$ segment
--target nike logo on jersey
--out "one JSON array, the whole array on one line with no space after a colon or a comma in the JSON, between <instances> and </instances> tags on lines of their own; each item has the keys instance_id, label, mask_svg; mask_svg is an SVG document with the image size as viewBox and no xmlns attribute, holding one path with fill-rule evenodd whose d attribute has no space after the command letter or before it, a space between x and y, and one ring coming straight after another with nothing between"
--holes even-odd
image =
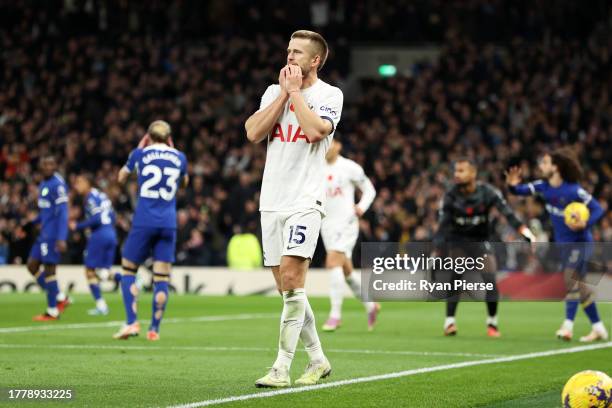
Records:
<instances>
[{"instance_id":1,"label":"nike logo on jersey","mask_svg":"<svg viewBox=\"0 0 612 408\"><path fill-rule=\"evenodd\" d=\"M287 248L285 249L290 250L298 247L297 245L295 246L287 246Z\"/></svg>"}]
</instances>

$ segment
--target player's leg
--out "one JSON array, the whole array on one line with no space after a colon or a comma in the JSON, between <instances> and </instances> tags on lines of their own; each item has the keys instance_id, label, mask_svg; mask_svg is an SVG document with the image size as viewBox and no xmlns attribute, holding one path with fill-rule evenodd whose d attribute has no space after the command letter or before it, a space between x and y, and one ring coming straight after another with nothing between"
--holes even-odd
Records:
<instances>
[{"instance_id":1,"label":"player's leg","mask_svg":"<svg viewBox=\"0 0 612 408\"><path fill-rule=\"evenodd\" d=\"M354 295L358 300L361 296L361 280L354 273L354 269L351 257L347 254L344 254L344 261L342 266L344 278ZM374 328L380 308L380 304L373 302L362 302L366 310L368 317L368 330L372 331Z\"/></svg>"},{"instance_id":2,"label":"player's leg","mask_svg":"<svg viewBox=\"0 0 612 408\"><path fill-rule=\"evenodd\" d=\"M150 250L151 231L147 228L133 227L127 237L123 249L122 266L121 289L126 316L126 322L118 332L112 336L116 339L126 339L138 335L140 331L140 326L137 317L137 298L139 291L136 282L136 276L139 265L148 257Z\"/></svg>"},{"instance_id":3,"label":"player's leg","mask_svg":"<svg viewBox=\"0 0 612 408\"><path fill-rule=\"evenodd\" d=\"M578 281L578 287L581 305L592 326L591 332L587 335L580 338L580 342L590 342L600 340L607 340L609 336L605 327L599 316L595 299L595 294L592 288L586 281L586 277L588 272L587 265L592 253L592 247L591 243L583 243L580 245L581 255L582 255L577 270L579 272Z\"/></svg>"},{"instance_id":4,"label":"player's leg","mask_svg":"<svg viewBox=\"0 0 612 408\"><path fill-rule=\"evenodd\" d=\"M562 247L561 260L561 264L566 288L565 309L565 319L560 328L556 333L557 338L567 341L571 340L573 336L573 328L575 319L580 301L580 292L579 285L580 277L577 268L578 268L581 255L579 248L570 245Z\"/></svg>"},{"instance_id":5,"label":"player's leg","mask_svg":"<svg viewBox=\"0 0 612 408\"><path fill-rule=\"evenodd\" d=\"M291 215L283 224L283 255L280 266L281 284L283 292L285 316L294 316L290 319L284 318L281 327L281 343L285 343L287 347L281 347L279 354L280 359L289 365L288 357L292 359L295 351L293 340L297 330L304 344L310 360L303 375L297 380L295 384L308 385L316 384L320 379L328 376L331 372L331 366L325 356L318 336L314 314L308 301L304 288L306 274L317 244L321 225L321 213L315 210Z\"/></svg>"},{"instance_id":6,"label":"player's leg","mask_svg":"<svg viewBox=\"0 0 612 408\"><path fill-rule=\"evenodd\" d=\"M85 272L86 276L90 290L91 294L94 299L96 307L88 311L89 315L108 315L108 307L102 295L100 285L100 280L94 268L88 267L86 265Z\"/></svg>"},{"instance_id":7,"label":"player's leg","mask_svg":"<svg viewBox=\"0 0 612 408\"><path fill-rule=\"evenodd\" d=\"M56 275L56 264L43 263L43 268L45 279L45 286L47 298L47 308L45 313L34 317L33 321L47 321L58 320L60 312L57 306L57 297L59 290Z\"/></svg>"},{"instance_id":8,"label":"player's leg","mask_svg":"<svg viewBox=\"0 0 612 408\"><path fill-rule=\"evenodd\" d=\"M331 307L328 319L322 327L323 331L335 331L341 324L341 312L343 300L343 296L345 277L343 270L343 266L345 259L345 255L341 252L334 250L328 250L326 257L326 268L329 272L330 284L330 303Z\"/></svg>"},{"instance_id":9,"label":"player's leg","mask_svg":"<svg viewBox=\"0 0 612 408\"><path fill-rule=\"evenodd\" d=\"M283 243L281 218L278 212L261 212L262 242L263 250L264 266L271 267L278 291L283 297L283 305L285 301L282 291L282 285L280 271L280 266ZM256 380L255 387L286 387L290 385L289 368L273 366L266 375ZM282 326L285 316L283 307L283 313L281 313L280 324ZM280 348L280 339L279 341L279 350Z\"/></svg>"},{"instance_id":10,"label":"player's leg","mask_svg":"<svg viewBox=\"0 0 612 408\"><path fill-rule=\"evenodd\" d=\"M42 290L46 291L45 277L44 272L41 268L41 263L40 259L36 259L32 257L32 251L27 261L27 268L30 273L34 278ZM31 249L34 250L34 247Z\"/></svg>"},{"instance_id":11,"label":"player's leg","mask_svg":"<svg viewBox=\"0 0 612 408\"><path fill-rule=\"evenodd\" d=\"M486 321L487 329L487 336L495 338L502 337L498 327L498 320L497 315L499 299L499 293L496 281L496 275L495 275L497 268L495 255L489 252L487 257L485 257L484 264L485 267L482 274L483 282L487 284L492 284L494 290L486 290L485 299L487 307L487 317Z\"/></svg>"},{"instance_id":12,"label":"player's leg","mask_svg":"<svg viewBox=\"0 0 612 408\"><path fill-rule=\"evenodd\" d=\"M153 243L153 257L154 261L153 268L153 287L152 318L147 337L150 340L154 341L159 340L159 335L160 325L167 305L169 294L169 284L171 268L174 258L176 243L176 229L162 228Z\"/></svg>"}]
</instances>

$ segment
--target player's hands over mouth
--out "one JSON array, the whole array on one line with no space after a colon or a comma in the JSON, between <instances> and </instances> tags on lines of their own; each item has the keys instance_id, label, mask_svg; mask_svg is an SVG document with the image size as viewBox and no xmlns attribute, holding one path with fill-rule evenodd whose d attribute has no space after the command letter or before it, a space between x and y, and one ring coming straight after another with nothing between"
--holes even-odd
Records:
<instances>
[{"instance_id":1,"label":"player's hands over mouth","mask_svg":"<svg viewBox=\"0 0 612 408\"><path fill-rule=\"evenodd\" d=\"M302 72L300 67L296 65L287 65L287 73L285 79L287 92L290 93L298 91L299 92L301 88L302 84Z\"/></svg>"},{"instance_id":2,"label":"player's hands over mouth","mask_svg":"<svg viewBox=\"0 0 612 408\"><path fill-rule=\"evenodd\" d=\"M65 240L57 240L56 243L56 250L61 253L62 253L67 249L67 245Z\"/></svg>"},{"instance_id":3,"label":"player's hands over mouth","mask_svg":"<svg viewBox=\"0 0 612 408\"><path fill-rule=\"evenodd\" d=\"M278 79L281 90L281 92L285 93L289 93L287 91L286 81L286 77L288 74L288 66L286 65L280 70Z\"/></svg>"},{"instance_id":4,"label":"player's hands over mouth","mask_svg":"<svg viewBox=\"0 0 612 408\"><path fill-rule=\"evenodd\" d=\"M73 220L69 222L69 228L71 231L75 231L76 229L77 224L76 221Z\"/></svg>"},{"instance_id":5,"label":"player's hands over mouth","mask_svg":"<svg viewBox=\"0 0 612 408\"><path fill-rule=\"evenodd\" d=\"M514 166L509 169L510 170L505 171L506 183L511 186L515 186L519 184L521 181L521 175L522 171L518 166Z\"/></svg>"}]
</instances>

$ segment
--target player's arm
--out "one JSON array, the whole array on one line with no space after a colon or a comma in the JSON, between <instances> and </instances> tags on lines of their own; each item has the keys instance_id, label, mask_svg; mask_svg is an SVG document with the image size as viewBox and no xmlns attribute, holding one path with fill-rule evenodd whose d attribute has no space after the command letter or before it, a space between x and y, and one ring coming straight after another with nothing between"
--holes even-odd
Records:
<instances>
[{"instance_id":1,"label":"player's arm","mask_svg":"<svg viewBox=\"0 0 612 408\"><path fill-rule=\"evenodd\" d=\"M55 207L55 214L59 221L58 226L56 244L56 248L59 252L63 252L66 248L66 242L68 235L69 214L68 209L68 197L66 194L65 187L61 185L57 187L54 203Z\"/></svg>"},{"instance_id":2,"label":"player's arm","mask_svg":"<svg viewBox=\"0 0 612 408\"><path fill-rule=\"evenodd\" d=\"M324 139L335 130L334 119L338 120L341 108L341 106L326 107L337 117L333 119L326 115L324 118L309 108L300 91L302 80L302 74L301 69L297 66L290 66L288 70L287 79L287 92L289 93L291 101L294 107L294 111L300 127L311 143L316 143ZM339 103L335 100L334 106ZM340 98L340 105L342 103Z\"/></svg>"},{"instance_id":3,"label":"player's arm","mask_svg":"<svg viewBox=\"0 0 612 408\"><path fill-rule=\"evenodd\" d=\"M245 123L245 128L248 140L253 143L258 143L267 137L276 123L284 108L289 96L284 85L285 81L285 73L287 66L280 70L279 79L281 90L280 94L274 98L272 87L269 87L263 95L259 110L250 116Z\"/></svg>"},{"instance_id":4,"label":"player's arm","mask_svg":"<svg viewBox=\"0 0 612 408\"><path fill-rule=\"evenodd\" d=\"M592 197L593 196L581 187L578 190L578 196L587 207L590 213L589 218L584 227L585 228L590 228L594 225L603 217L605 212L597 200Z\"/></svg>"},{"instance_id":5,"label":"player's arm","mask_svg":"<svg viewBox=\"0 0 612 408\"><path fill-rule=\"evenodd\" d=\"M90 212L92 215L88 218L76 224L75 229L78 230L82 230L88 228L93 228L98 226L102 224L101 219L102 207L95 207L95 202L91 202L87 204L90 208Z\"/></svg>"},{"instance_id":6,"label":"player's arm","mask_svg":"<svg viewBox=\"0 0 612 408\"><path fill-rule=\"evenodd\" d=\"M452 222L452 206L451 204L452 200L446 192L440 204L438 212L438 228L433 238L434 247L438 247L443 244L450 229Z\"/></svg>"},{"instance_id":7,"label":"player's arm","mask_svg":"<svg viewBox=\"0 0 612 408\"><path fill-rule=\"evenodd\" d=\"M126 183L130 175L136 166L137 161L141 151L142 151L140 147L133 150L130 154L126 163L120 170L118 174L117 180L122 186ZM145 135L141 141L141 144L149 136Z\"/></svg>"},{"instance_id":8,"label":"player's arm","mask_svg":"<svg viewBox=\"0 0 612 408\"><path fill-rule=\"evenodd\" d=\"M356 205L356 212L358 216L362 216L368 209L374 200L376 196L376 191L374 186L369 178L364 174L363 169L359 168L360 172L360 176L355 182L356 187L361 191L362 195L360 201Z\"/></svg>"},{"instance_id":9,"label":"player's arm","mask_svg":"<svg viewBox=\"0 0 612 408\"><path fill-rule=\"evenodd\" d=\"M544 182L540 180L528 183L521 183L521 175L522 171L518 166L514 166L509 169L505 172L506 180L510 192L516 195L520 195L524 196L533 195L538 193L542 190L544 186Z\"/></svg>"},{"instance_id":10,"label":"player's arm","mask_svg":"<svg viewBox=\"0 0 612 408\"><path fill-rule=\"evenodd\" d=\"M528 242L535 242L536 238L529 228L523 223L521 221L509 205L499 190L491 186L488 186L489 192L492 196L493 204L503 216L507 219L511 226L523 236Z\"/></svg>"}]
</instances>

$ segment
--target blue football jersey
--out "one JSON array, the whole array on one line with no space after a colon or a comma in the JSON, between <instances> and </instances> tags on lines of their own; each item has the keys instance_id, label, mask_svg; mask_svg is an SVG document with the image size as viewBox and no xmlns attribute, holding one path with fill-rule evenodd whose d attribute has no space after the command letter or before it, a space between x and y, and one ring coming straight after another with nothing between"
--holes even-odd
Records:
<instances>
[{"instance_id":1,"label":"blue football jersey","mask_svg":"<svg viewBox=\"0 0 612 408\"><path fill-rule=\"evenodd\" d=\"M87 228L90 228L92 233L105 232L115 234L115 214L113 208L112 203L105 193L100 191L93 187L86 197L85 206L85 220L77 224L77 229L79 230Z\"/></svg>"},{"instance_id":2,"label":"blue football jersey","mask_svg":"<svg viewBox=\"0 0 612 408\"><path fill-rule=\"evenodd\" d=\"M557 242L591 242L593 239L590 229L603 215L603 210L599 203L585 190L577 183L573 183L563 182L560 186L556 187L551 186L547 181L542 180L538 180L533 182L518 185L510 188L511 192L520 195L538 195L542 197L545 202L545 207L551 218L553 229L554 240ZM565 224L564 215L564 208L572 202L582 202L589 208L590 216L585 229L580 231L573 231Z\"/></svg>"},{"instance_id":3,"label":"blue football jersey","mask_svg":"<svg viewBox=\"0 0 612 408\"><path fill-rule=\"evenodd\" d=\"M39 211L39 216L33 221L36 223L41 223L41 228L40 237L44 240L66 240L68 235L68 191L66 183L59 173L55 173L51 178L43 180L39 185L38 203Z\"/></svg>"},{"instance_id":4,"label":"blue football jersey","mask_svg":"<svg viewBox=\"0 0 612 408\"><path fill-rule=\"evenodd\" d=\"M134 226L169 228L176 228L176 193L181 179L187 174L187 163L186 156L178 150L163 144L155 144L142 149L138 148L132 151L125 166L129 172L136 170L138 175L138 201L132 224Z\"/></svg>"}]
</instances>

